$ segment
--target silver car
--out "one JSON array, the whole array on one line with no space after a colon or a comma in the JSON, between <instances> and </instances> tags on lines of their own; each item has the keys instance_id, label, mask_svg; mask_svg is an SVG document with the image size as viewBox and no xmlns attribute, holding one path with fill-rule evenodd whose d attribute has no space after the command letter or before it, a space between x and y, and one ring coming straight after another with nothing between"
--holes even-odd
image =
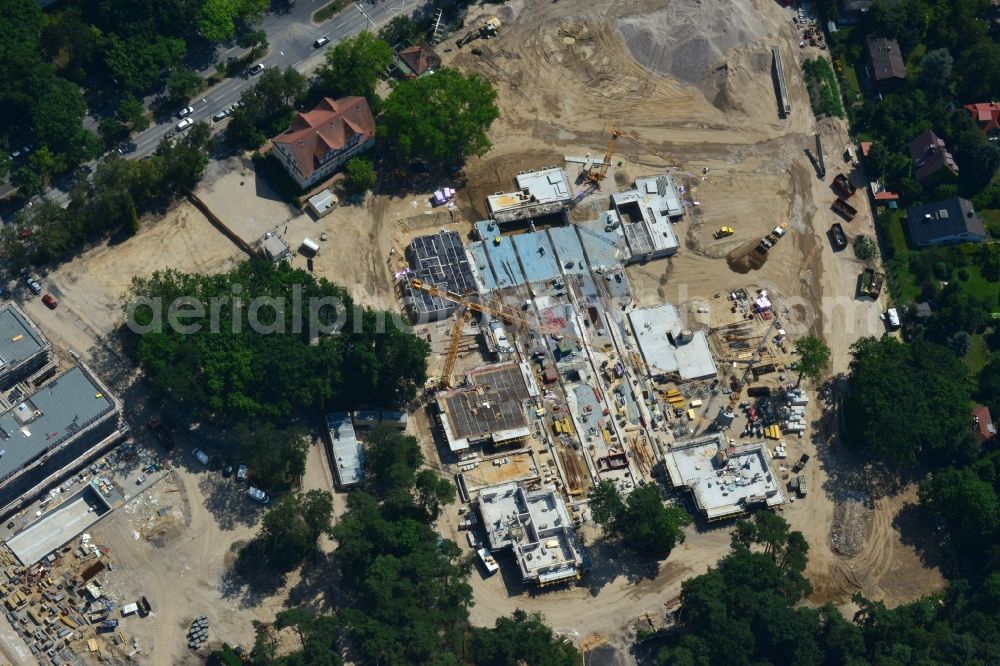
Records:
<instances>
[{"instance_id":1,"label":"silver car","mask_svg":"<svg viewBox=\"0 0 1000 666\"><path fill-rule=\"evenodd\" d=\"M26 282L29 287L34 294L39 294L43 291L41 284L36 280L32 277L26 277Z\"/></svg>"},{"instance_id":2,"label":"silver car","mask_svg":"<svg viewBox=\"0 0 1000 666\"><path fill-rule=\"evenodd\" d=\"M266 506L269 503L270 499L265 492L255 487L251 486L248 490L248 496L252 499Z\"/></svg>"}]
</instances>

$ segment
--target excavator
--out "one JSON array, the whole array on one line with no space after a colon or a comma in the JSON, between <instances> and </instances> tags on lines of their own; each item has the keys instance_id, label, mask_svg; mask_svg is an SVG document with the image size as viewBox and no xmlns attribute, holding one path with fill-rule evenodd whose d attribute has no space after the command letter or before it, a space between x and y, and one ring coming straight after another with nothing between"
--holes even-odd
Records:
<instances>
[{"instance_id":1,"label":"excavator","mask_svg":"<svg viewBox=\"0 0 1000 666\"><path fill-rule=\"evenodd\" d=\"M459 48L463 47L464 45L477 39L482 39L486 40L497 36L501 25L500 20L495 16L490 18L458 40L455 45Z\"/></svg>"}]
</instances>

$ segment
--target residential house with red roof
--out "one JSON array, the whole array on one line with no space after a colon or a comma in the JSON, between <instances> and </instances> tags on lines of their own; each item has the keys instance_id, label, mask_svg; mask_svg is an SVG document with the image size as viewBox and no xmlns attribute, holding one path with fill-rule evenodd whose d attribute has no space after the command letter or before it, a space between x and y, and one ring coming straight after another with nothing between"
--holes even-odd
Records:
<instances>
[{"instance_id":1,"label":"residential house with red roof","mask_svg":"<svg viewBox=\"0 0 1000 666\"><path fill-rule=\"evenodd\" d=\"M952 155L948 150L943 140L938 137L933 131L927 130L912 140L908 146L910 156L914 163L914 177L922 185L926 185L953 179L958 174L959 168Z\"/></svg>"},{"instance_id":2,"label":"residential house with red roof","mask_svg":"<svg viewBox=\"0 0 1000 666\"><path fill-rule=\"evenodd\" d=\"M981 405L976 405L973 411L973 430L982 442L993 438L996 434L996 429L994 424L988 407Z\"/></svg>"},{"instance_id":3,"label":"residential house with red roof","mask_svg":"<svg viewBox=\"0 0 1000 666\"><path fill-rule=\"evenodd\" d=\"M403 75L407 78L417 78L428 73L432 73L434 69L440 67L441 63L441 59L432 48L424 44L417 44L399 51L398 56L403 65L400 69L403 71Z\"/></svg>"},{"instance_id":4,"label":"residential house with red roof","mask_svg":"<svg viewBox=\"0 0 1000 666\"><path fill-rule=\"evenodd\" d=\"M273 152L300 188L304 189L326 178L353 156L372 147L374 143L375 121L366 99L357 95L339 99L323 98L315 108L305 113L298 113L292 121L288 130L272 139Z\"/></svg>"},{"instance_id":5,"label":"residential house with red roof","mask_svg":"<svg viewBox=\"0 0 1000 666\"><path fill-rule=\"evenodd\" d=\"M973 119L990 140L1000 140L1000 104L994 102L984 103L968 104L963 106L971 113Z\"/></svg>"}]
</instances>

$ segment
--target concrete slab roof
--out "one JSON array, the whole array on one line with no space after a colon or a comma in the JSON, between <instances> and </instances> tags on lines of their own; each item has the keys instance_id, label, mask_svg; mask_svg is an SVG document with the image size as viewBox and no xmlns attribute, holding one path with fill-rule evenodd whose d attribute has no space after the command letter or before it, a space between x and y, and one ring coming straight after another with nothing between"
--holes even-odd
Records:
<instances>
[{"instance_id":1,"label":"concrete slab roof","mask_svg":"<svg viewBox=\"0 0 1000 666\"><path fill-rule=\"evenodd\" d=\"M561 276L556 255L547 235L542 232L515 235L511 237L526 277L529 282L546 282Z\"/></svg>"},{"instance_id":2,"label":"concrete slab roof","mask_svg":"<svg viewBox=\"0 0 1000 666\"><path fill-rule=\"evenodd\" d=\"M548 229L547 233L553 246L562 269L565 273L576 274L582 274L588 271L585 253L579 239L575 226L563 226Z\"/></svg>"},{"instance_id":3,"label":"concrete slab roof","mask_svg":"<svg viewBox=\"0 0 1000 666\"><path fill-rule=\"evenodd\" d=\"M582 555L577 548L571 518L563 500L553 486L530 492L515 483L507 483L480 490L478 504L490 547L494 550L511 549L519 567L523 582L552 583L576 577L578 569L582 564Z\"/></svg>"},{"instance_id":4,"label":"concrete slab roof","mask_svg":"<svg viewBox=\"0 0 1000 666\"><path fill-rule=\"evenodd\" d=\"M572 188L567 175L561 167L551 167L541 170L521 173L515 179L518 189L522 191L526 190L540 203L548 203L556 201L567 201L573 198Z\"/></svg>"},{"instance_id":5,"label":"concrete slab roof","mask_svg":"<svg viewBox=\"0 0 1000 666\"><path fill-rule=\"evenodd\" d=\"M515 249L510 236L500 236L494 225L488 221L480 221L476 225L483 240L482 245L486 252L493 270L498 288L505 288L525 283L526 279L520 267ZM493 232L490 230L492 224Z\"/></svg>"},{"instance_id":6,"label":"concrete slab roof","mask_svg":"<svg viewBox=\"0 0 1000 666\"><path fill-rule=\"evenodd\" d=\"M8 540L7 544L25 567L29 566L70 541L112 509L98 491L88 484L51 511L46 513L20 533Z\"/></svg>"},{"instance_id":7,"label":"concrete slab roof","mask_svg":"<svg viewBox=\"0 0 1000 666\"><path fill-rule=\"evenodd\" d=\"M497 280L489 261L483 241L477 241L466 245L467 252L472 262L471 267L477 284L481 293L495 291L498 287Z\"/></svg>"},{"instance_id":8,"label":"concrete slab roof","mask_svg":"<svg viewBox=\"0 0 1000 666\"><path fill-rule=\"evenodd\" d=\"M49 342L16 305L9 303L0 308L0 377L9 368L13 367L50 346Z\"/></svg>"},{"instance_id":9,"label":"concrete slab roof","mask_svg":"<svg viewBox=\"0 0 1000 666\"><path fill-rule=\"evenodd\" d=\"M481 367L469 372L468 377L471 387L439 393L437 399L439 415L451 451L465 450L473 443L485 441L501 442L527 437L530 433L524 401L539 394L530 373L530 368L524 363L505 363Z\"/></svg>"},{"instance_id":10,"label":"concrete slab roof","mask_svg":"<svg viewBox=\"0 0 1000 666\"><path fill-rule=\"evenodd\" d=\"M763 442L731 446L722 432L675 442L665 457L665 464L673 485L689 489L698 507L708 519L719 519L743 513L747 508L757 505L776 506L782 504L786 499L779 479L772 468L770 454Z\"/></svg>"},{"instance_id":11,"label":"concrete slab roof","mask_svg":"<svg viewBox=\"0 0 1000 666\"><path fill-rule=\"evenodd\" d=\"M652 367L651 375L677 372L683 380L705 379L716 376L717 370L705 333L695 330L687 340L681 334L684 328L680 313L674 305L668 303L659 306L634 310L628 314L639 347L646 364Z\"/></svg>"},{"instance_id":12,"label":"concrete slab roof","mask_svg":"<svg viewBox=\"0 0 1000 666\"><path fill-rule=\"evenodd\" d=\"M582 244L591 267L596 268L604 267L609 269L621 266L629 254L617 215L614 211L609 211L602 214L598 220L587 221L576 225L579 239Z\"/></svg>"},{"instance_id":13,"label":"concrete slab roof","mask_svg":"<svg viewBox=\"0 0 1000 666\"><path fill-rule=\"evenodd\" d=\"M5 479L45 452L65 442L90 423L114 410L115 404L80 366L76 366L49 382L0 416L0 480Z\"/></svg>"},{"instance_id":14,"label":"concrete slab roof","mask_svg":"<svg viewBox=\"0 0 1000 666\"><path fill-rule=\"evenodd\" d=\"M333 451L333 458L331 462L339 485L345 488L357 485L364 480L364 450L361 444L357 439L349 412L336 412L327 415L327 427ZM376 423L378 419L376 411Z\"/></svg>"}]
</instances>

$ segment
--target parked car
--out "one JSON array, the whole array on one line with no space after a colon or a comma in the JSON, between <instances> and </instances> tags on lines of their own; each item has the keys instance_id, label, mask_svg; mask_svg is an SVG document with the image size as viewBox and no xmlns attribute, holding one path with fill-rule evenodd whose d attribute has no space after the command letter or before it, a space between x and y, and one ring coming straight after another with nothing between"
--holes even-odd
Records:
<instances>
[{"instance_id":1,"label":"parked car","mask_svg":"<svg viewBox=\"0 0 1000 666\"><path fill-rule=\"evenodd\" d=\"M264 70L265 66L259 63L255 65L250 69L250 75L254 75L258 74Z\"/></svg>"},{"instance_id":2,"label":"parked car","mask_svg":"<svg viewBox=\"0 0 1000 666\"><path fill-rule=\"evenodd\" d=\"M209 459L207 455L201 450L196 448L192 452L195 458L202 464L207 466L209 463Z\"/></svg>"},{"instance_id":3,"label":"parked car","mask_svg":"<svg viewBox=\"0 0 1000 666\"><path fill-rule=\"evenodd\" d=\"M248 496L252 499L260 503L265 505L269 503L270 499L265 492L255 487L251 486L248 490Z\"/></svg>"},{"instance_id":4,"label":"parked car","mask_svg":"<svg viewBox=\"0 0 1000 666\"><path fill-rule=\"evenodd\" d=\"M237 481L246 481L248 474L248 469L246 464L240 464L237 471L236 477Z\"/></svg>"},{"instance_id":5,"label":"parked car","mask_svg":"<svg viewBox=\"0 0 1000 666\"><path fill-rule=\"evenodd\" d=\"M178 112L178 118L184 118L193 113L194 110L192 106L186 106Z\"/></svg>"},{"instance_id":6,"label":"parked car","mask_svg":"<svg viewBox=\"0 0 1000 666\"><path fill-rule=\"evenodd\" d=\"M146 478L145 474L141 474L136 480L136 484L137 486L142 484L146 479Z\"/></svg>"},{"instance_id":7,"label":"parked car","mask_svg":"<svg viewBox=\"0 0 1000 666\"><path fill-rule=\"evenodd\" d=\"M42 293L42 285L34 278L29 275L26 279L26 283L33 293L38 294Z\"/></svg>"},{"instance_id":8,"label":"parked car","mask_svg":"<svg viewBox=\"0 0 1000 666\"><path fill-rule=\"evenodd\" d=\"M323 36L314 41L314 48L319 48L329 43L330 39L326 36Z\"/></svg>"},{"instance_id":9,"label":"parked car","mask_svg":"<svg viewBox=\"0 0 1000 666\"><path fill-rule=\"evenodd\" d=\"M212 116L213 122L218 122L226 118L229 114L228 108L217 112Z\"/></svg>"},{"instance_id":10,"label":"parked car","mask_svg":"<svg viewBox=\"0 0 1000 666\"><path fill-rule=\"evenodd\" d=\"M231 475L233 471L233 467L231 464L227 464L222 471L223 477L227 478Z\"/></svg>"},{"instance_id":11,"label":"parked car","mask_svg":"<svg viewBox=\"0 0 1000 666\"><path fill-rule=\"evenodd\" d=\"M185 118L176 125L177 131L181 131L185 130L192 125L193 125L194 121L190 118Z\"/></svg>"},{"instance_id":12,"label":"parked car","mask_svg":"<svg viewBox=\"0 0 1000 666\"><path fill-rule=\"evenodd\" d=\"M50 309L54 310L58 305L58 301L50 294L46 293L42 298L42 302Z\"/></svg>"}]
</instances>

